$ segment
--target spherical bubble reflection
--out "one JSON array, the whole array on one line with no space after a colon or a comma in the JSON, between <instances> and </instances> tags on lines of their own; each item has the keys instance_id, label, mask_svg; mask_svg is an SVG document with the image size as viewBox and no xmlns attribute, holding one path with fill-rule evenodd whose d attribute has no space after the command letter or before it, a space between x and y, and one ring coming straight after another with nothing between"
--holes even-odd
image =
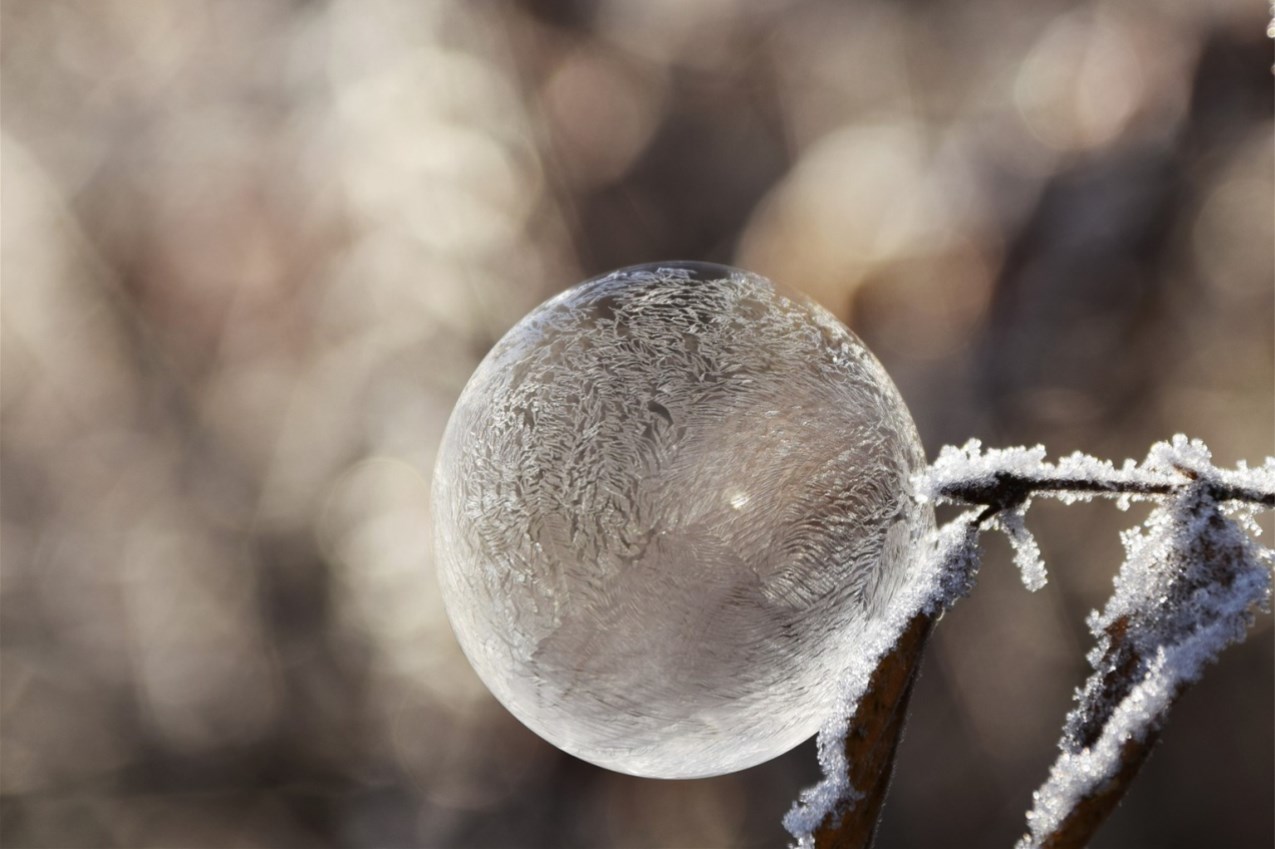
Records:
<instances>
[{"instance_id":1,"label":"spherical bubble reflection","mask_svg":"<svg viewBox=\"0 0 1275 849\"><path fill-rule=\"evenodd\" d=\"M933 522L932 512L911 498L906 480L924 461L911 417L886 374L860 341L823 309L752 274L723 266L674 263L630 268L588 281L542 305L511 330L488 355L463 392L449 423L436 470L434 501L439 569L447 610L462 647L487 686L528 727L567 752L613 770L650 777L691 778L731 772L771 759L811 736L829 711L864 628L884 610L907 575L911 546Z\"/></svg>"}]
</instances>

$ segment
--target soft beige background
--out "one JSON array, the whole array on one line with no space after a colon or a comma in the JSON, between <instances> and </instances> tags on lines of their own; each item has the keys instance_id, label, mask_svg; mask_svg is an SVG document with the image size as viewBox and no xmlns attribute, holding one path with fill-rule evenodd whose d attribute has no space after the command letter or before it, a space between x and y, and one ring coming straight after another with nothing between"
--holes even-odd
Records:
<instances>
[{"instance_id":1,"label":"soft beige background","mask_svg":"<svg viewBox=\"0 0 1275 849\"><path fill-rule=\"evenodd\" d=\"M740 775L679 784L607 774L553 751L504 713L469 671L446 624L432 572L428 489L435 449L453 399L486 349L531 306L583 277L627 263L677 258L735 262L808 292L848 322L884 361L914 412L929 452L967 438L1140 458L1151 441L1181 430L1208 441L1224 463L1273 453L1272 96L1265 9L1255 2L886 2L551 0L508 2L6 0L0 10L3 109L2 566L0 589L0 839L10 847L777 846L782 813L816 771L811 747ZM1048 763L1088 646L1082 617L1108 593L1126 517L1110 507L1044 505L1031 515L1053 574L1041 594L1023 592L994 539L979 590L943 621L924 670L881 835L882 846L1008 846ZM1270 616L1180 704L1157 755L1096 846L1269 846L1273 842L1272 635Z\"/></svg>"}]
</instances>

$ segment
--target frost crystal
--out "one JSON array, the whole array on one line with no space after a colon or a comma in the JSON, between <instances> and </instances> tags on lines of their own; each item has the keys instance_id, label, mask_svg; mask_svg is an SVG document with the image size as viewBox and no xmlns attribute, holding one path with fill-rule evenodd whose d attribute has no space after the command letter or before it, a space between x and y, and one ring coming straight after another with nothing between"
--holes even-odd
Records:
<instances>
[{"instance_id":1,"label":"frost crystal","mask_svg":"<svg viewBox=\"0 0 1275 849\"><path fill-rule=\"evenodd\" d=\"M891 381L859 340L822 309L751 274L720 266L676 264L628 269L587 282L538 308L500 341L474 375L456 406L439 455L434 494L439 569L449 616L464 650L489 689L525 724L561 748L604 767L651 777L696 777L738 770L777 756L810 736L835 705L841 680L856 676L895 597L908 588L914 549L933 525L931 508L912 499L908 480L925 462L915 428Z\"/></svg>"},{"instance_id":2,"label":"frost crystal","mask_svg":"<svg viewBox=\"0 0 1275 849\"><path fill-rule=\"evenodd\" d=\"M1036 591L1046 586L1047 578L1046 569L1037 543L1025 526L1025 512L1031 502L1027 501L1018 507L1004 511L997 516L997 523L1007 536L1013 549L1015 565L1019 568L1024 585L1028 590Z\"/></svg>"},{"instance_id":3,"label":"frost crystal","mask_svg":"<svg viewBox=\"0 0 1275 849\"><path fill-rule=\"evenodd\" d=\"M935 462L916 479L916 487L919 495L931 501L942 501L944 489L955 483L972 484L991 484L999 474L1012 473L1028 475L1038 472L1043 466L1045 451L1043 446L1028 448L991 449L984 453L980 440L971 439L961 448L944 446Z\"/></svg>"}]
</instances>

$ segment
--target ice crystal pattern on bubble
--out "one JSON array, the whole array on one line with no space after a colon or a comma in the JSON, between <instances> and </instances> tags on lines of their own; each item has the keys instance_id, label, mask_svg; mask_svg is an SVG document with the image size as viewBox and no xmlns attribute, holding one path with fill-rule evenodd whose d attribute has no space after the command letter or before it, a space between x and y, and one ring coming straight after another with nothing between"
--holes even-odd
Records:
<instances>
[{"instance_id":1,"label":"ice crystal pattern on bubble","mask_svg":"<svg viewBox=\"0 0 1275 849\"><path fill-rule=\"evenodd\" d=\"M502 339L480 366L458 402L440 452L434 495L440 575L450 618L466 654L491 691L531 729L572 754L619 771L659 777L694 777L735 771L776 756L812 735L836 700L839 685L870 623L881 617L907 576L912 548L933 524L932 509L911 499L908 479L925 464L913 423L890 380L857 338L821 308L758 276L722 266L675 264L627 269L589 281L542 305Z\"/></svg>"}]
</instances>

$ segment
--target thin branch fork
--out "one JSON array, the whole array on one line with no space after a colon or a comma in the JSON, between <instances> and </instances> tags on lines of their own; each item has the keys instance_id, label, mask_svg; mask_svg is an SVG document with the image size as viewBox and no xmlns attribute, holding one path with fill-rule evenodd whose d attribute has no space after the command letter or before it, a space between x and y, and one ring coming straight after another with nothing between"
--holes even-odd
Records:
<instances>
[{"instance_id":1,"label":"thin branch fork","mask_svg":"<svg viewBox=\"0 0 1275 849\"><path fill-rule=\"evenodd\" d=\"M870 846L880 817L905 712L923 647L939 611L916 613L892 650L881 659L865 694L852 715L843 745L853 787L860 788L860 795L827 814L812 835L815 849L859 849ZM1021 509L1033 496L1127 497L1158 500L1180 497L1193 490L1200 503L1240 502L1275 509L1275 488L1247 486L1201 474L1174 464L1181 477L1178 481L1114 470L1112 475L1079 476L1072 470L1040 465L1030 474L1005 469L944 482L930 490L932 500L986 508L957 521L966 522L973 544L984 524L1004 511ZM1116 807L1153 748L1168 708L1141 736L1124 742L1115 774L1078 800L1068 816L1049 833L1037 835L1037 845L1051 849L1079 849L1089 843L1098 827ZM1102 733L1116 704L1142 677L1131 668L1141 666L1144 659L1126 631L1130 623L1115 623L1108 631L1108 659L1127 656L1128 664L1105 664L1108 673L1101 678L1102 707L1088 714L1095 726L1081 729L1072 742L1084 747ZM1227 560L1226 552L1205 552L1205 560ZM1176 688L1171 701L1175 701L1182 688Z\"/></svg>"},{"instance_id":2,"label":"thin branch fork","mask_svg":"<svg viewBox=\"0 0 1275 849\"><path fill-rule=\"evenodd\" d=\"M1195 613L1192 626L1184 632L1159 620L1160 612L1134 611L1117 617L1103 629L1104 654L1068 718L1061 745L1064 752L1079 753L1099 744L1106 735L1118 709L1151 676L1151 659L1156 651L1173 651L1187 644L1199 644L1199 633L1235 615L1219 608ZM1115 809L1154 748L1173 705L1199 673L1178 676L1165 691L1165 702L1138 732L1122 738L1114 770L1075 799L1068 813L1051 827L1026 837L1018 846L1038 846L1042 849L1082 849L1090 843L1097 829ZM1229 593L1254 565L1245 554L1246 541L1222 535L1226 522L1212 498L1187 498L1189 512L1219 533L1194 536L1174 558L1183 557L1200 565L1175 576L1171 584L1161 589L1168 595L1186 599L1202 591ZM1181 611L1175 605L1168 614L1172 618ZM1225 645L1211 649L1214 654ZM1252 604L1259 596L1249 596Z\"/></svg>"}]
</instances>

